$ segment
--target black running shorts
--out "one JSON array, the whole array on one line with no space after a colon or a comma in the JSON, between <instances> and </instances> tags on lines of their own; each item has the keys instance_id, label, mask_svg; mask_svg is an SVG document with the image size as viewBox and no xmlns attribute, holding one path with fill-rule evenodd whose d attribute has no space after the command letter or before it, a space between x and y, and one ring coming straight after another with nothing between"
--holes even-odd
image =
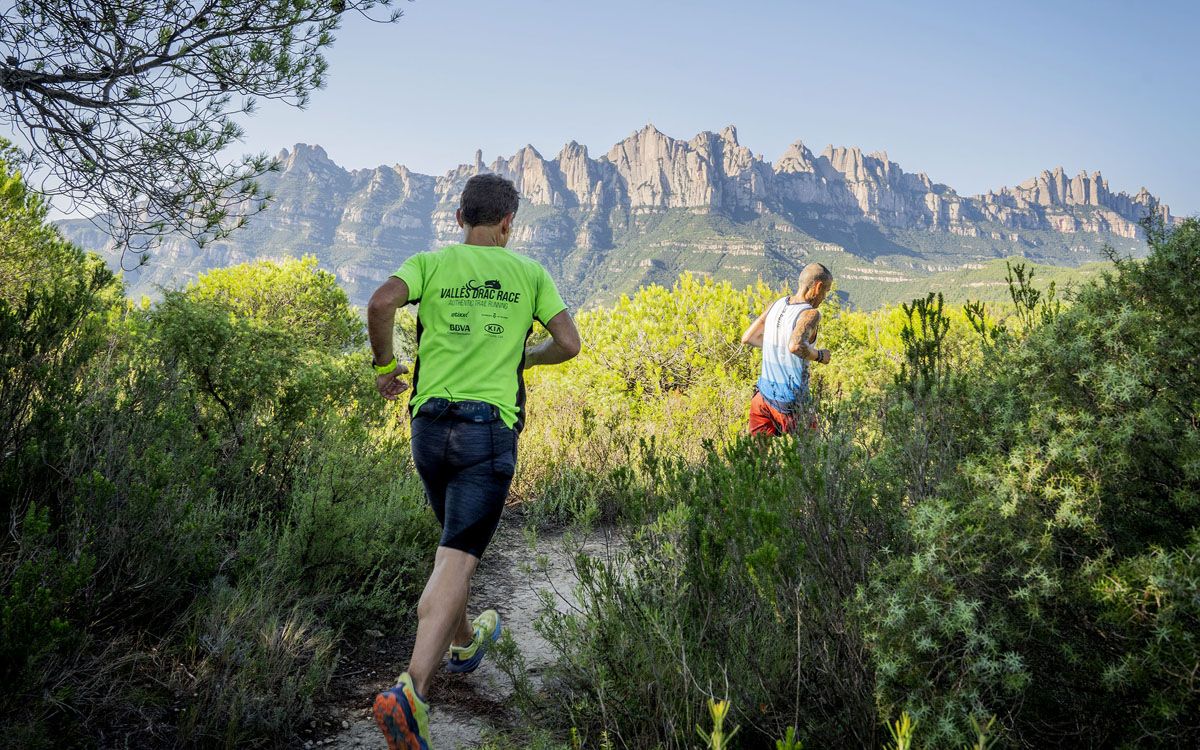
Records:
<instances>
[{"instance_id":1,"label":"black running shorts","mask_svg":"<svg viewBox=\"0 0 1200 750\"><path fill-rule=\"evenodd\" d=\"M498 525L516 467L517 432L503 424L496 406L476 401L453 402L434 397L423 404L412 419L412 450L417 471L424 484L428 499L443 529L440 545L481 557Z\"/></svg>"}]
</instances>

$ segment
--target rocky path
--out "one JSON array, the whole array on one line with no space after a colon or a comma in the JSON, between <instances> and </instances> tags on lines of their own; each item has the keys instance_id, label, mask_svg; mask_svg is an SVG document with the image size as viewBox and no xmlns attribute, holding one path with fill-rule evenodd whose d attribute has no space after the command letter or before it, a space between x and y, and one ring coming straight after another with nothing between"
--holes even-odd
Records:
<instances>
[{"instance_id":1,"label":"rocky path","mask_svg":"<svg viewBox=\"0 0 1200 750\"><path fill-rule=\"evenodd\" d=\"M502 524L476 575L468 610L473 614L490 607L499 610L505 628L512 635L524 657L529 676L535 688L540 686L540 674L554 660L550 645L534 631L533 624L542 605L539 591L550 590L559 609L568 609L575 584L571 563L573 546L561 532L541 535L532 548L517 521ZM437 750L479 747L485 731L510 726L512 719L505 704L513 689L511 680L489 658L471 675L438 674L430 688L432 741ZM345 703L333 706L307 733L314 738L303 743L304 748L386 748L385 744L369 712L374 694L391 685L407 656L408 643L398 648L377 647L377 659L359 658L361 674L343 679ZM600 533L582 546L588 554L605 555L610 542Z\"/></svg>"}]
</instances>

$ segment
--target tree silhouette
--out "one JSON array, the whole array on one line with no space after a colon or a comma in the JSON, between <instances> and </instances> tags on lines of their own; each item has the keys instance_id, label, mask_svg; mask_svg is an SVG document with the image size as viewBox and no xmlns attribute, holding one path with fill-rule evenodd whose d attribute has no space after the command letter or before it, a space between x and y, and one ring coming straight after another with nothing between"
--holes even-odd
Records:
<instances>
[{"instance_id":1,"label":"tree silhouette","mask_svg":"<svg viewBox=\"0 0 1200 750\"><path fill-rule=\"evenodd\" d=\"M385 18L373 18L368 11L390 5L391 0L19 0L0 13L0 124L25 137L31 171L41 177L39 191L58 198L65 211L92 216L125 248L146 249L165 233L178 231L202 244L223 237L265 206L266 199L254 179L275 167L265 154L231 157L224 151L242 136L235 117L253 112L256 98L275 99L304 108L312 90L323 86L328 65L322 54L344 14L353 12L378 22L395 22L401 14L393 9Z\"/></svg>"}]
</instances>

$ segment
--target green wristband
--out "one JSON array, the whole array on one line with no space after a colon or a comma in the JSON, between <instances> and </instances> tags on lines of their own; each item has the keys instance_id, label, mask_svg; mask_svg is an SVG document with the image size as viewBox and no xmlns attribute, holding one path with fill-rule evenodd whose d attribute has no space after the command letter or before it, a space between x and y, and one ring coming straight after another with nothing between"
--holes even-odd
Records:
<instances>
[{"instance_id":1,"label":"green wristband","mask_svg":"<svg viewBox=\"0 0 1200 750\"><path fill-rule=\"evenodd\" d=\"M373 365L376 375L385 375L391 373L397 369L398 365L398 359L394 356L391 361L384 365Z\"/></svg>"}]
</instances>

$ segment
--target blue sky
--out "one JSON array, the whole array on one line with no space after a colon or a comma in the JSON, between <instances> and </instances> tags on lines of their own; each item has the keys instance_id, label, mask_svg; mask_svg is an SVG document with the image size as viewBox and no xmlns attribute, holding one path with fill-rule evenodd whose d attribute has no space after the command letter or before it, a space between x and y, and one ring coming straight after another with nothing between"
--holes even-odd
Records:
<instances>
[{"instance_id":1,"label":"blue sky","mask_svg":"<svg viewBox=\"0 0 1200 750\"><path fill-rule=\"evenodd\" d=\"M1200 57L1195 51L1200 2L696 2L614 0L585 3L566 0L400 0L406 16L392 26L350 20L327 55L331 65L328 83L304 112L265 103L256 116L246 119L244 150L273 152L297 142L319 143L337 163L353 168L399 163L435 175L471 158L478 147L488 161L531 143L549 159L570 139L586 144L594 157L648 122L676 138L736 123L742 143L773 161L796 139L818 152L828 143L885 151L907 171L922 171L967 195L1015 183L1060 164L1070 172L1101 170L1113 189L1134 192L1144 184L1181 215L1200 213L1200 103L1195 95L1200 77Z\"/></svg>"}]
</instances>

